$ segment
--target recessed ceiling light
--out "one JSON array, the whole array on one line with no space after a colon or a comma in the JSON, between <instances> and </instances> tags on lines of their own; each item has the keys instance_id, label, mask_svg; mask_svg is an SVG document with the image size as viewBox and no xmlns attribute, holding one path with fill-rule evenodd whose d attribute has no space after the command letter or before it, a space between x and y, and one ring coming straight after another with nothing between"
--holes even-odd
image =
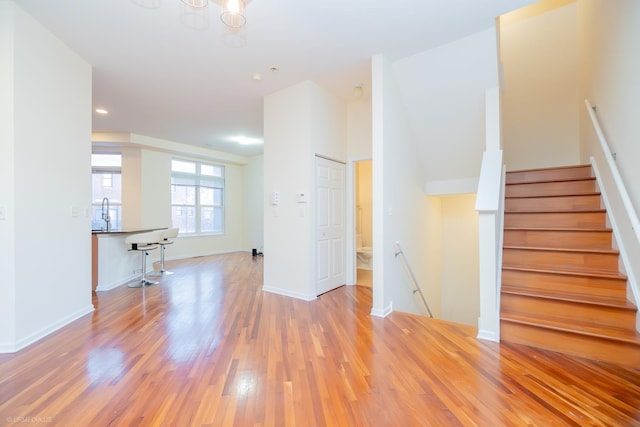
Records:
<instances>
[{"instance_id":1,"label":"recessed ceiling light","mask_svg":"<svg viewBox=\"0 0 640 427\"><path fill-rule=\"evenodd\" d=\"M97 113L102 115L106 115L109 114L108 110L100 108L96 108L95 111Z\"/></svg>"}]
</instances>

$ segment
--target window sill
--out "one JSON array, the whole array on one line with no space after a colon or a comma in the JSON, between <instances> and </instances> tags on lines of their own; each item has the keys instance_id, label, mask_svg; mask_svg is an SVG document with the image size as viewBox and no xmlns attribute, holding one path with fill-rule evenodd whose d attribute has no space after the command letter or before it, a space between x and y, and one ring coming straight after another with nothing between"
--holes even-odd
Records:
<instances>
[{"instance_id":1,"label":"window sill","mask_svg":"<svg viewBox=\"0 0 640 427\"><path fill-rule=\"evenodd\" d=\"M178 237L183 238L188 238L207 237L212 237L223 236L226 234L223 232L199 233L181 233L183 232L179 233Z\"/></svg>"}]
</instances>

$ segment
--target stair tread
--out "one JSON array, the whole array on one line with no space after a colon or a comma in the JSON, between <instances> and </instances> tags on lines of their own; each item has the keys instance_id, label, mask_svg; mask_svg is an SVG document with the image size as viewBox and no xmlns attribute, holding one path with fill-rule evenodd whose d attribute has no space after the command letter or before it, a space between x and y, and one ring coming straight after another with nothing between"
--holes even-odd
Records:
<instances>
[{"instance_id":1,"label":"stair tread","mask_svg":"<svg viewBox=\"0 0 640 427\"><path fill-rule=\"evenodd\" d=\"M583 232L612 232L612 229L607 227L591 227L587 228L577 227L524 227L520 226L520 227L507 226L503 228L506 231L547 231L552 232L556 231Z\"/></svg>"},{"instance_id":2,"label":"stair tread","mask_svg":"<svg viewBox=\"0 0 640 427\"><path fill-rule=\"evenodd\" d=\"M582 209L560 210L540 209L538 210L528 210L506 211L505 209L505 214L528 214L535 213L533 214L543 213L541 214L548 213L550 214L563 213L606 213L606 209Z\"/></svg>"},{"instance_id":3,"label":"stair tread","mask_svg":"<svg viewBox=\"0 0 640 427\"><path fill-rule=\"evenodd\" d=\"M503 312L501 315L501 321L506 321L534 326L561 331L616 341L626 342L640 346L640 334L634 330L606 327L597 327L590 325L573 322L570 326L562 319L555 319L549 316L542 318L534 316L529 316Z\"/></svg>"},{"instance_id":4,"label":"stair tread","mask_svg":"<svg viewBox=\"0 0 640 427\"><path fill-rule=\"evenodd\" d=\"M555 170L570 169L590 168L591 164L587 163L585 164L572 165L560 166L555 166L539 168L534 168L518 170L512 170L505 172L508 174L513 174L527 172L543 172Z\"/></svg>"},{"instance_id":5,"label":"stair tread","mask_svg":"<svg viewBox=\"0 0 640 427\"><path fill-rule=\"evenodd\" d=\"M540 184L544 183L565 182L588 181L595 181L596 177L567 177L563 178L546 178L534 179L522 181L510 182L506 182L505 185L517 185Z\"/></svg>"},{"instance_id":6,"label":"stair tread","mask_svg":"<svg viewBox=\"0 0 640 427\"><path fill-rule=\"evenodd\" d=\"M602 213L606 213L606 210L602 209L598 209L598 210L590 208L583 209L579 208L555 209L544 208L532 209L531 208L525 209L518 208L514 209L505 209L505 214L565 214L570 213L574 214L595 213L595 214Z\"/></svg>"},{"instance_id":7,"label":"stair tread","mask_svg":"<svg viewBox=\"0 0 640 427\"><path fill-rule=\"evenodd\" d=\"M548 299L585 304L604 306L634 311L638 309L636 306L625 298L581 293L574 293L563 291L548 289L534 289L510 285L504 285L501 292L509 294Z\"/></svg>"},{"instance_id":8,"label":"stair tread","mask_svg":"<svg viewBox=\"0 0 640 427\"><path fill-rule=\"evenodd\" d=\"M592 192L588 192L572 194L563 194L557 195L559 194L541 195L524 195L506 196L506 198L511 199L523 199L546 198L552 198L575 197L582 197L601 196L601 192L596 191Z\"/></svg>"},{"instance_id":9,"label":"stair tread","mask_svg":"<svg viewBox=\"0 0 640 427\"><path fill-rule=\"evenodd\" d=\"M569 275L590 277L603 278L609 278L623 280L627 280L627 276L617 271L601 270L591 269L593 270L562 268L564 269L544 268L536 268L528 266L516 265L503 265L503 270L508 270L527 271L531 272L564 275Z\"/></svg>"},{"instance_id":10,"label":"stair tread","mask_svg":"<svg viewBox=\"0 0 640 427\"><path fill-rule=\"evenodd\" d=\"M516 245L504 245L503 248L506 249L514 249L523 250L538 251L561 252L576 252L581 253L602 254L619 255L619 250L608 247L598 248L599 247L587 248L575 248L561 247L563 248L553 247L530 246Z\"/></svg>"}]
</instances>

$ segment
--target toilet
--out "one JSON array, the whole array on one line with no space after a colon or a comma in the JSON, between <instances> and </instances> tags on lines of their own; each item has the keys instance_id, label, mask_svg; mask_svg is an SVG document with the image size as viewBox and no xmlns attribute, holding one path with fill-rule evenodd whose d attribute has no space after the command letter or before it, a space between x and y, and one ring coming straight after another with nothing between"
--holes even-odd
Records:
<instances>
[{"instance_id":1,"label":"toilet","mask_svg":"<svg viewBox=\"0 0 640 427\"><path fill-rule=\"evenodd\" d=\"M363 246L361 234L357 234L356 237L357 266L357 268L362 269L372 270L372 247L368 246Z\"/></svg>"}]
</instances>

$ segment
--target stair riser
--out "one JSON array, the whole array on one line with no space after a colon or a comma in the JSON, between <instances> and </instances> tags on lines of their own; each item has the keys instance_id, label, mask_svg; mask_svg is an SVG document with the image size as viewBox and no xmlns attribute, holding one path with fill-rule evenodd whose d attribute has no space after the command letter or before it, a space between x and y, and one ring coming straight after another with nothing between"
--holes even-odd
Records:
<instances>
[{"instance_id":1,"label":"stair riser","mask_svg":"<svg viewBox=\"0 0 640 427\"><path fill-rule=\"evenodd\" d=\"M519 171L511 172L507 172L506 183L516 183L549 180L547 181L558 180L567 180L592 177L591 169L590 165L575 167L539 170Z\"/></svg>"},{"instance_id":2,"label":"stair riser","mask_svg":"<svg viewBox=\"0 0 640 427\"><path fill-rule=\"evenodd\" d=\"M587 270L593 270L614 272L618 271L618 254L600 253L566 252L553 251L513 249L505 248L503 251L503 264L506 266L513 266L543 268L567 268L572 269L583 268Z\"/></svg>"},{"instance_id":3,"label":"stair riser","mask_svg":"<svg viewBox=\"0 0 640 427\"><path fill-rule=\"evenodd\" d=\"M526 316L544 318L551 317L565 321L568 327L575 322L595 327L602 326L631 331L635 331L635 311L626 309L592 304L585 304L568 301L532 297L507 293L503 293L501 297L501 312L507 314L525 314Z\"/></svg>"},{"instance_id":4,"label":"stair riser","mask_svg":"<svg viewBox=\"0 0 640 427\"><path fill-rule=\"evenodd\" d=\"M605 212L576 212L572 213L505 213L504 218L504 227L510 227L552 228L594 228L606 226L606 216Z\"/></svg>"},{"instance_id":5,"label":"stair riser","mask_svg":"<svg viewBox=\"0 0 640 427\"><path fill-rule=\"evenodd\" d=\"M505 193L506 197L525 197L548 196L569 195L586 194L593 193L596 189L595 180L590 180L563 182L536 183L526 184L514 184L506 185Z\"/></svg>"},{"instance_id":6,"label":"stair riser","mask_svg":"<svg viewBox=\"0 0 640 427\"><path fill-rule=\"evenodd\" d=\"M601 208L601 195L594 195L567 196L547 197L519 198L507 198L505 201L505 211L508 212L547 211L593 210Z\"/></svg>"},{"instance_id":7,"label":"stair riser","mask_svg":"<svg viewBox=\"0 0 640 427\"><path fill-rule=\"evenodd\" d=\"M542 230L505 230L504 235L504 245L528 246L562 248L611 248L611 231L570 231Z\"/></svg>"},{"instance_id":8,"label":"stair riser","mask_svg":"<svg viewBox=\"0 0 640 427\"><path fill-rule=\"evenodd\" d=\"M596 296L608 296L616 298L626 298L627 286L626 280L609 278L604 278L585 276L561 275L548 273L511 270L503 270L502 275L502 287L505 288L511 285L521 288L529 289L532 291L540 290L541 291L564 289L567 293L591 295Z\"/></svg>"},{"instance_id":9,"label":"stair riser","mask_svg":"<svg viewBox=\"0 0 640 427\"><path fill-rule=\"evenodd\" d=\"M592 337L579 335L558 331L527 326L501 320L501 340L540 348L595 360L599 360L637 368L640 364L640 346L622 342L613 341Z\"/></svg>"}]
</instances>

